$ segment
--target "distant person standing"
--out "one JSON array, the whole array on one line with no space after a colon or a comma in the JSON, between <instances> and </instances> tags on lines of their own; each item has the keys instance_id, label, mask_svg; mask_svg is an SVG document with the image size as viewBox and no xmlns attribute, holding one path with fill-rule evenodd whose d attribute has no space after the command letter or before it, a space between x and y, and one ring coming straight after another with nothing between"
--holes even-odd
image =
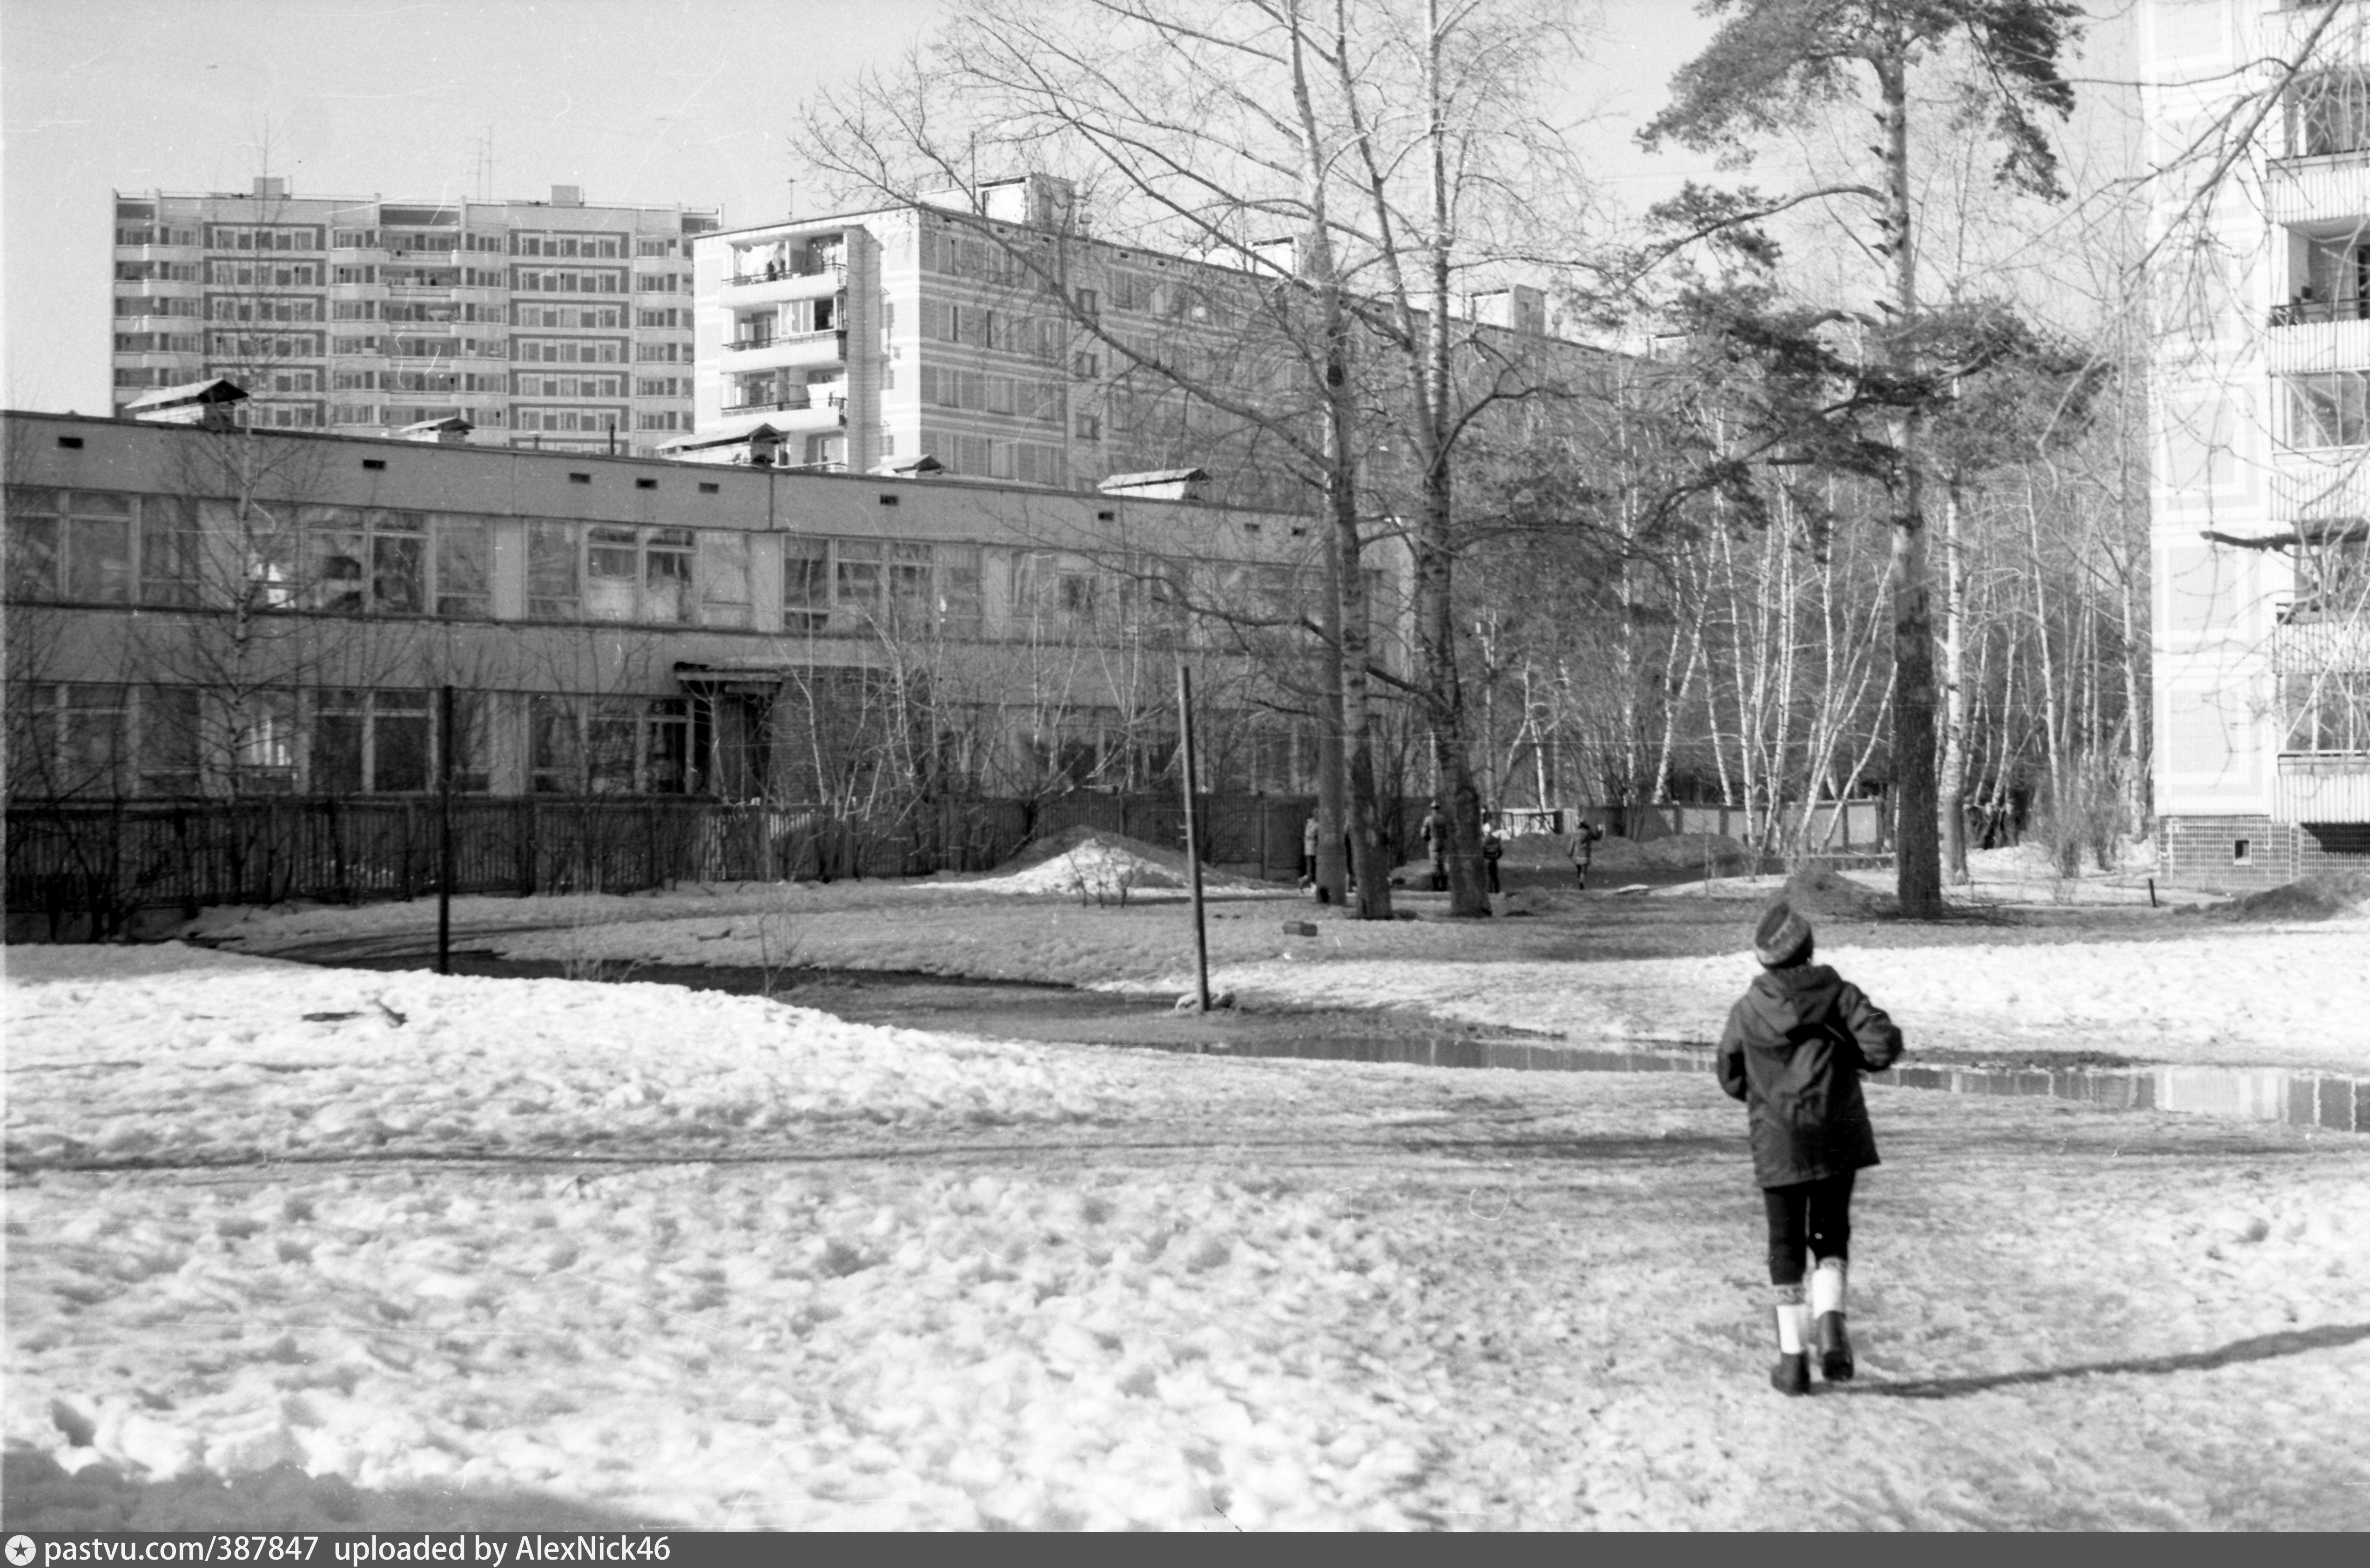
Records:
<instances>
[{"instance_id":1,"label":"distant person standing","mask_svg":"<svg viewBox=\"0 0 2370 1568\"><path fill-rule=\"evenodd\" d=\"M1421 823L1421 831L1427 847L1431 868L1430 876L1432 892L1446 891L1448 885L1446 860L1449 824L1438 801L1432 800Z\"/></svg>"},{"instance_id":2,"label":"distant person standing","mask_svg":"<svg viewBox=\"0 0 2370 1568\"><path fill-rule=\"evenodd\" d=\"M1592 862L1594 845L1605 836L1602 826L1580 819L1567 842L1566 854L1575 869L1579 888L1585 889Z\"/></svg>"},{"instance_id":3,"label":"distant person standing","mask_svg":"<svg viewBox=\"0 0 2370 1568\"><path fill-rule=\"evenodd\" d=\"M1318 817L1313 811L1307 817L1304 827L1301 863L1301 885L1305 888L1315 886L1317 879L1317 865L1318 839Z\"/></svg>"},{"instance_id":4,"label":"distant person standing","mask_svg":"<svg viewBox=\"0 0 2370 1568\"><path fill-rule=\"evenodd\" d=\"M1903 1053L1902 1034L1887 1015L1832 968L1812 964L1813 937L1808 920L1783 900L1769 907L1754 930L1754 955L1764 968L1730 1011L1719 1047L1716 1070L1723 1090L1746 1103L1754 1176L1763 1193L1779 1352L1770 1382L1789 1396L1809 1391L1809 1347L1815 1343L1824 1378L1831 1382L1852 1378L1856 1366L1845 1323L1845 1289L1850 1236L1849 1208L1858 1170L1880 1163L1858 1077L1889 1067ZM1807 1307L1802 1297L1806 1256L1813 1260Z\"/></svg>"},{"instance_id":5,"label":"distant person standing","mask_svg":"<svg viewBox=\"0 0 2370 1568\"><path fill-rule=\"evenodd\" d=\"M1487 874L1489 894L1495 895L1501 892L1500 864L1504 849L1503 838L1495 812L1484 816L1482 837L1482 853Z\"/></svg>"}]
</instances>

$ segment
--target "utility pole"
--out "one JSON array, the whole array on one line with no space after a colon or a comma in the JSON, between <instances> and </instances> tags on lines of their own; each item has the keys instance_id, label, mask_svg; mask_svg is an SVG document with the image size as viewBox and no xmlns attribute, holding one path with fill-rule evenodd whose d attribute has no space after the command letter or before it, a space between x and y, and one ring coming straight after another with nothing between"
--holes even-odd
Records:
<instances>
[{"instance_id":1,"label":"utility pole","mask_svg":"<svg viewBox=\"0 0 2370 1568\"><path fill-rule=\"evenodd\" d=\"M1182 783L1185 834L1196 964L1196 992L1200 1012L1208 1013L1211 1004L1195 791L1196 769L1189 671L1181 662L1178 670L1178 689L1183 767Z\"/></svg>"},{"instance_id":2,"label":"utility pole","mask_svg":"<svg viewBox=\"0 0 2370 1568\"><path fill-rule=\"evenodd\" d=\"M450 910L454 867L451 816L454 781L454 687L448 683L440 686L439 790L439 854L437 951L437 973L450 974Z\"/></svg>"}]
</instances>

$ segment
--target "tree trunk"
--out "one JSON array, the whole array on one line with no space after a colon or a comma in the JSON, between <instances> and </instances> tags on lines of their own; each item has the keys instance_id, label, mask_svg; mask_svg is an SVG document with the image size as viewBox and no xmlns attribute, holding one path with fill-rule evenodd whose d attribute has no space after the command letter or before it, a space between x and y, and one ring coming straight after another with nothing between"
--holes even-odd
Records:
<instances>
[{"instance_id":1,"label":"tree trunk","mask_svg":"<svg viewBox=\"0 0 2370 1568\"><path fill-rule=\"evenodd\" d=\"M1898 505L1893 523L1889 571L1896 677L1893 754L1896 810L1897 895L1904 917L1932 919L1942 913L1936 768L1936 700L1932 621L1922 499L1921 432L1914 417L1895 420L1892 434L1899 456ZM1885 145L1890 243L1893 245L1895 306L1902 323L1913 319L1917 308L1909 185L1905 51L1895 51L1879 64Z\"/></svg>"},{"instance_id":2,"label":"tree trunk","mask_svg":"<svg viewBox=\"0 0 2370 1568\"><path fill-rule=\"evenodd\" d=\"M1942 836L1943 868L1952 884L1964 885L1969 882L1964 803L1967 761L1966 747L1968 721L1964 677L1966 605L1960 478L1955 468L1946 478L1944 533L1945 631L1942 684L1946 710L1942 760L1938 790L1939 830Z\"/></svg>"},{"instance_id":3,"label":"tree trunk","mask_svg":"<svg viewBox=\"0 0 2370 1568\"><path fill-rule=\"evenodd\" d=\"M1415 415L1421 436L1421 478L1417 525L1418 628L1434 765L1450 825L1449 876L1452 917L1486 917L1491 913L1480 850L1480 799L1470 764L1470 742L1455 654L1453 589L1455 538L1448 402L1451 378L1452 332L1451 248L1454 215L1450 202L1441 57L1445 34L1437 0L1427 0L1424 77L1432 200L1431 228L1424 252L1429 299Z\"/></svg>"},{"instance_id":4,"label":"tree trunk","mask_svg":"<svg viewBox=\"0 0 2370 1568\"><path fill-rule=\"evenodd\" d=\"M1294 107L1301 135L1301 179L1308 210L1306 281L1313 293L1324 347L1325 490L1329 528L1329 565L1334 575L1338 612L1339 728L1344 756L1346 826L1361 919L1389 919L1392 914L1386 857L1382 847L1373 744L1369 666L1372 616L1363 567L1355 482L1357 411L1349 375L1349 324L1329 230L1326 194L1329 174L1307 78L1300 21L1295 8L1290 38ZM1320 857L1328 852L1320 822Z\"/></svg>"}]
</instances>

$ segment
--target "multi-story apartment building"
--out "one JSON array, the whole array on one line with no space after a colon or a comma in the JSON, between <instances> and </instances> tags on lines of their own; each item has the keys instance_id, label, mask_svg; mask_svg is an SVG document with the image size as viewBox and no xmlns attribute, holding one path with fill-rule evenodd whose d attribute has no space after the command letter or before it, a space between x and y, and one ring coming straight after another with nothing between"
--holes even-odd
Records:
<instances>
[{"instance_id":1,"label":"multi-story apartment building","mask_svg":"<svg viewBox=\"0 0 2370 1568\"><path fill-rule=\"evenodd\" d=\"M429 696L448 684L464 695L454 773L470 794L683 794L818 801L880 787L1024 796L1064 788L1147 788L1172 765L1177 660L1198 666L1212 722L1202 755L1213 786L1299 791L1314 787L1315 739L1285 686L1306 640L1194 613L1208 605L1290 623L1315 585L1314 538L1298 517L1183 502L1076 494L945 478L902 479L241 427L193 405L187 423L6 413L7 790L11 801L423 793L438 776ZM1381 562L1378 602L1405 605L1406 564ZM1386 634L1376 646L1396 665L1401 643Z\"/></svg>"},{"instance_id":2,"label":"multi-story apartment building","mask_svg":"<svg viewBox=\"0 0 2370 1568\"><path fill-rule=\"evenodd\" d=\"M2370 866L2370 7L2280 5L2269 0L2154 0L2143 19L2146 108L2159 165L2152 267L2156 310L2156 464L2152 490L2157 807L2166 875L2231 888L2271 885L2334 866ZM2234 133L2250 123L2261 127L2209 190Z\"/></svg>"},{"instance_id":3,"label":"multi-story apartment building","mask_svg":"<svg viewBox=\"0 0 2370 1568\"><path fill-rule=\"evenodd\" d=\"M696 237L719 227L719 209L587 204L577 187L555 187L548 202L292 197L282 179L260 178L247 194L116 193L113 203L113 381L119 408L155 388L225 375L252 394L247 416L273 428L373 432L459 413L477 426L478 441L591 451L646 451L689 428L692 407L691 249Z\"/></svg>"},{"instance_id":4,"label":"multi-story apartment building","mask_svg":"<svg viewBox=\"0 0 2370 1568\"><path fill-rule=\"evenodd\" d=\"M1288 245L1266 249L1257 268L1214 264L1092 240L1076 232L1066 182L1035 174L927 202L871 212L786 222L703 236L695 248L697 432L704 440L728 439L764 425L788 439L778 460L864 470L925 454L952 473L1060 489L1090 489L1111 475L1199 467L1211 473L1214 495L1239 503L1306 508L1273 432L1238 407L1283 408L1310 394L1275 319L1292 271ZM1544 295L1524 287L1476 299L1478 318L1548 346ZM1195 385L1222 389L1236 411L1188 392Z\"/></svg>"}]
</instances>

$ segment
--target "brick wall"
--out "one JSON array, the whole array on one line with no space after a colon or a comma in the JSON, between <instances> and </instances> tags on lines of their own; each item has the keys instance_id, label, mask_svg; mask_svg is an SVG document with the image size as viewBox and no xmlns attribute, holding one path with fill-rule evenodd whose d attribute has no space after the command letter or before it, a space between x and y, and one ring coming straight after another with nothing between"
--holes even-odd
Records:
<instances>
[{"instance_id":1,"label":"brick wall","mask_svg":"<svg viewBox=\"0 0 2370 1568\"><path fill-rule=\"evenodd\" d=\"M2293 882L2298 877L2298 830L2260 815L2206 816L2181 815L2158 819L2158 876L2166 884L2237 893L2259 891ZM2234 859L2234 847L2241 838L2249 843L2249 857L2244 864Z\"/></svg>"},{"instance_id":2,"label":"brick wall","mask_svg":"<svg viewBox=\"0 0 2370 1568\"><path fill-rule=\"evenodd\" d=\"M2257 891L2308 877L2349 870L2370 870L2370 824L2280 824L2262 816L2172 816L2159 819L2157 877L2167 884L2239 893ZM2235 863L2232 849L2238 839L2249 841L2249 864Z\"/></svg>"}]
</instances>

